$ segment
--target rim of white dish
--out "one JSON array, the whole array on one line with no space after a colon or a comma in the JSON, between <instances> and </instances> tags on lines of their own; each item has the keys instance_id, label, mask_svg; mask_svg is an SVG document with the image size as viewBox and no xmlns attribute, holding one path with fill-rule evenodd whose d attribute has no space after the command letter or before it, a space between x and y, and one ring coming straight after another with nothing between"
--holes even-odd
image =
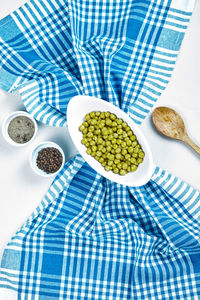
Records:
<instances>
[{"instance_id":1,"label":"rim of white dish","mask_svg":"<svg viewBox=\"0 0 200 300\"><path fill-rule=\"evenodd\" d=\"M7 142L13 146L19 147L23 147L31 143L34 139L36 135L38 130L38 126L36 121L28 112L22 111L16 111L7 115L4 119L2 123L2 133L4 138ZM8 134L8 127L11 121L12 120L18 116L25 116L31 120L34 124L35 129L34 133L32 137L28 142L24 143L18 143L11 139L9 135Z\"/></svg>"},{"instance_id":2,"label":"rim of white dish","mask_svg":"<svg viewBox=\"0 0 200 300\"><path fill-rule=\"evenodd\" d=\"M43 141L34 146L34 147L31 152L29 156L29 159L30 165L33 171L38 175L44 177L51 177L57 174L63 167L65 163L65 155L63 150L59 145L54 142L50 141ZM53 147L59 150L62 155L63 159L61 166L56 172L47 174L42 170L38 168L36 164L33 163L33 156L36 150L37 152L35 153L37 153L41 150L47 147ZM38 148L38 152L37 150Z\"/></svg>"},{"instance_id":3,"label":"rim of white dish","mask_svg":"<svg viewBox=\"0 0 200 300\"><path fill-rule=\"evenodd\" d=\"M71 99L68 105L67 112L68 127L70 135L73 141L79 152L90 166L97 172L103 176L114 182L134 187L141 186L147 183L150 179L152 175L154 167L152 153L149 145L147 140L142 131L136 123L123 111L118 107L111 103L105 100L90 96L86 95L79 95L72 98ZM92 157L86 153L86 149L81 143L81 133L78 129L84 119L85 114L91 112L92 110L96 110L103 111L109 110L110 112L114 113L120 118L127 122L135 134L138 140L146 154L143 162L140 166L137 171L129 173L123 176L105 171L101 164Z\"/></svg>"}]
</instances>

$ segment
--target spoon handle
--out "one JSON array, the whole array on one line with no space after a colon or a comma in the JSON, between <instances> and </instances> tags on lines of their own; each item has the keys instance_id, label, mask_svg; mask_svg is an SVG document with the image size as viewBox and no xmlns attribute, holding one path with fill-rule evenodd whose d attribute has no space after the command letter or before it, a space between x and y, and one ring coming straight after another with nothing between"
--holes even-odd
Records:
<instances>
[{"instance_id":1,"label":"spoon handle","mask_svg":"<svg viewBox=\"0 0 200 300\"><path fill-rule=\"evenodd\" d=\"M200 147L195 144L187 134L184 138L184 142L188 144L190 146L200 155Z\"/></svg>"}]
</instances>

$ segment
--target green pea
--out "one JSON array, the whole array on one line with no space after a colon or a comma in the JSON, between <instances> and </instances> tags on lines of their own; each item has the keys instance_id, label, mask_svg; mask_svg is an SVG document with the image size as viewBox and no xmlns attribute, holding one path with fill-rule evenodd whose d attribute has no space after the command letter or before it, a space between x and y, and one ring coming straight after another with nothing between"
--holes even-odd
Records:
<instances>
[{"instance_id":1,"label":"green pea","mask_svg":"<svg viewBox=\"0 0 200 300\"><path fill-rule=\"evenodd\" d=\"M122 119L118 119L116 120L117 124L122 124L123 123Z\"/></svg>"},{"instance_id":2,"label":"green pea","mask_svg":"<svg viewBox=\"0 0 200 300\"><path fill-rule=\"evenodd\" d=\"M109 135L113 134L113 132L112 128L108 128L108 130L107 130Z\"/></svg>"},{"instance_id":3,"label":"green pea","mask_svg":"<svg viewBox=\"0 0 200 300\"><path fill-rule=\"evenodd\" d=\"M126 138L127 137L127 133L125 132L123 132L123 138Z\"/></svg>"},{"instance_id":4,"label":"green pea","mask_svg":"<svg viewBox=\"0 0 200 300\"><path fill-rule=\"evenodd\" d=\"M97 151L97 146L93 145L95 146L92 146L92 151L95 152Z\"/></svg>"},{"instance_id":5,"label":"green pea","mask_svg":"<svg viewBox=\"0 0 200 300\"><path fill-rule=\"evenodd\" d=\"M107 146L106 148L107 152L110 152L112 150L111 146Z\"/></svg>"},{"instance_id":6,"label":"green pea","mask_svg":"<svg viewBox=\"0 0 200 300\"><path fill-rule=\"evenodd\" d=\"M100 113L100 118L103 119L105 118L105 113L103 112Z\"/></svg>"},{"instance_id":7,"label":"green pea","mask_svg":"<svg viewBox=\"0 0 200 300\"><path fill-rule=\"evenodd\" d=\"M141 158L143 158L145 156L144 152L140 151L142 152L139 152L138 156Z\"/></svg>"},{"instance_id":8,"label":"green pea","mask_svg":"<svg viewBox=\"0 0 200 300\"><path fill-rule=\"evenodd\" d=\"M131 141L135 141L136 137L137 136L134 135L130 136Z\"/></svg>"},{"instance_id":9,"label":"green pea","mask_svg":"<svg viewBox=\"0 0 200 300\"><path fill-rule=\"evenodd\" d=\"M91 148L88 148L86 151L88 155L90 155L92 151Z\"/></svg>"},{"instance_id":10,"label":"green pea","mask_svg":"<svg viewBox=\"0 0 200 300\"><path fill-rule=\"evenodd\" d=\"M102 129L102 133L103 135L107 135L108 133L108 131L106 127L103 127Z\"/></svg>"},{"instance_id":11,"label":"green pea","mask_svg":"<svg viewBox=\"0 0 200 300\"><path fill-rule=\"evenodd\" d=\"M111 142L109 141L107 141L105 142L106 146L110 146L111 144Z\"/></svg>"},{"instance_id":12,"label":"green pea","mask_svg":"<svg viewBox=\"0 0 200 300\"><path fill-rule=\"evenodd\" d=\"M127 153L127 150L126 149L122 149L121 153L124 155L128 154Z\"/></svg>"},{"instance_id":13,"label":"green pea","mask_svg":"<svg viewBox=\"0 0 200 300\"><path fill-rule=\"evenodd\" d=\"M115 159L114 162L116 165L121 162L120 161L119 159Z\"/></svg>"},{"instance_id":14,"label":"green pea","mask_svg":"<svg viewBox=\"0 0 200 300\"><path fill-rule=\"evenodd\" d=\"M122 127L125 128L129 125L125 122L122 122Z\"/></svg>"},{"instance_id":15,"label":"green pea","mask_svg":"<svg viewBox=\"0 0 200 300\"><path fill-rule=\"evenodd\" d=\"M86 114L85 117L86 120L88 121L90 118L90 114Z\"/></svg>"},{"instance_id":16,"label":"green pea","mask_svg":"<svg viewBox=\"0 0 200 300\"><path fill-rule=\"evenodd\" d=\"M122 142L121 145L122 148L125 148L126 146L126 142Z\"/></svg>"},{"instance_id":17,"label":"green pea","mask_svg":"<svg viewBox=\"0 0 200 300\"><path fill-rule=\"evenodd\" d=\"M106 118L106 125L110 126L112 124L112 120L108 118Z\"/></svg>"},{"instance_id":18,"label":"green pea","mask_svg":"<svg viewBox=\"0 0 200 300\"><path fill-rule=\"evenodd\" d=\"M98 127L102 129L105 125L102 121L101 121L98 126Z\"/></svg>"},{"instance_id":19,"label":"green pea","mask_svg":"<svg viewBox=\"0 0 200 300\"><path fill-rule=\"evenodd\" d=\"M121 139L117 139L117 143L119 146L122 142L122 140Z\"/></svg>"},{"instance_id":20,"label":"green pea","mask_svg":"<svg viewBox=\"0 0 200 300\"><path fill-rule=\"evenodd\" d=\"M124 162L123 164L122 162L122 169L126 170L128 168L128 164Z\"/></svg>"},{"instance_id":21,"label":"green pea","mask_svg":"<svg viewBox=\"0 0 200 300\"><path fill-rule=\"evenodd\" d=\"M130 146L132 143L130 139L126 141L127 146Z\"/></svg>"},{"instance_id":22,"label":"green pea","mask_svg":"<svg viewBox=\"0 0 200 300\"><path fill-rule=\"evenodd\" d=\"M87 128L84 128L82 132L85 134L89 131L88 130Z\"/></svg>"},{"instance_id":23,"label":"green pea","mask_svg":"<svg viewBox=\"0 0 200 300\"><path fill-rule=\"evenodd\" d=\"M84 121L82 125L85 127L88 127L89 126L88 122L85 121L85 123Z\"/></svg>"},{"instance_id":24,"label":"green pea","mask_svg":"<svg viewBox=\"0 0 200 300\"><path fill-rule=\"evenodd\" d=\"M111 141L112 144L116 144L117 141L114 137Z\"/></svg>"},{"instance_id":25,"label":"green pea","mask_svg":"<svg viewBox=\"0 0 200 300\"><path fill-rule=\"evenodd\" d=\"M116 157L112 154L108 157L110 158L108 159L113 161L115 158Z\"/></svg>"},{"instance_id":26,"label":"green pea","mask_svg":"<svg viewBox=\"0 0 200 300\"><path fill-rule=\"evenodd\" d=\"M111 134L112 135L108 135L108 140L111 140L109 141L113 140L114 136Z\"/></svg>"},{"instance_id":27,"label":"green pea","mask_svg":"<svg viewBox=\"0 0 200 300\"><path fill-rule=\"evenodd\" d=\"M133 156L130 160L131 163L134 164L136 163L136 160Z\"/></svg>"},{"instance_id":28,"label":"green pea","mask_svg":"<svg viewBox=\"0 0 200 300\"><path fill-rule=\"evenodd\" d=\"M136 147L138 143L137 142L136 140L132 142L132 146L135 147Z\"/></svg>"},{"instance_id":29,"label":"green pea","mask_svg":"<svg viewBox=\"0 0 200 300\"><path fill-rule=\"evenodd\" d=\"M100 129L97 129L93 132L97 135L100 135L101 131Z\"/></svg>"},{"instance_id":30,"label":"green pea","mask_svg":"<svg viewBox=\"0 0 200 300\"><path fill-rule=\"evenodd\" d=\"M104 153L106 153L106 148L104 147L100 150Z\"/></svg>"},{"instance_id":31,"label":"green pea","mask_svg":"<svg viewBox=\"0 0 200 300\"><path fill-rule=\"evenodd\" d=\"M112 128L113 132L117 132L117 127L114 127Z\"/></svg>"},{"instance_id":32,"label":"green pea","mask_svg":"<svg viewBox=\"0 0 200 300\"><path fill-rule=\"evenodd\" d=\"M123 164L119 163L118 162L117 167L119 170L122 169L122 165Z\"/></svg>"},{"instance_id":33,"label":"green pea","mask_svg":"<svg viewBox=\"0 0 200 300\"><path fill-rule=\"evenodd\" d=\"M95 115L99 117L100 115L100 111L96 111L95 114Z\"/></svg>"},{"instance_id":34,"label":"green pea","mask_svg":"<svg viewBox=\"0 0 200 300\"><path fill-rule=\"evenodd\" d=\"M117 132L119 135L123 134L123 130L122 129L118 129Z\"/></svg>"},{"instance_id":35,"label":"green pea","mask_svg":"<svg viewBox=\"0 0 200 300\"><path fill-rule=\"evenodd\" d=\"M104 160L104 158L102 157L101 158L100 156L99 161L101 164Z\"/></svg>"},{"instance_id":36,"label":"green pea","mask_svg":"<svg viewBox=\"0 0 200 300\"><path fill-rule=\"evenodd\" d=\"M131 159L131 155L130 154L126 154L125 157L126 160L130 160Z\"/></svg>"},{"instance_id":37,"label":"green pea","mask_svg":"<svg viewBox=\"0 0 200 300\"><path fill-rule=\"evenodd\" d=\"M137 164L141 164L143 162L143 158L138 158L137 160Z\"/></svg>"},{"instance_id":38,"label":"green pea","mask_svg":"<svg viewBox=\"0 0 200 300\"><path fill-rule=\"evenodd\" d=\"M93 132L95 129L96 128L92 125L88 127L88 131L89 131Z\"/></svg>"},{"instance_id":39,"label":"green pea","mask_svg":"<svg viewBox=\"0 0 200 300\"><path fill-rule=\"evenodd\" d=\"M134 148L134 153L138 153L139 152L139 148L134 147L136 148Z\"/></svg>"},{"instance_id":40,"label":"green pea","mask_svg":"<svg viewBox=\"0 0 200 300\"><path fill-rule=\"evenodd\" d=\"M110 171L111 169L111 167L106 165L105 167L104 167L106 171Z\"/></svg>"},{"instance_id":41,"label":"green pea","mask_svg":"<svg viewBox=\"0 0 200 300\"><path fill-rule=\"evenodd\" d=\"M96 125L97 124L97 120L96 119L92 119L91 121L91 125Z\"/></svg>"},{"instance_id":42,"label":"green pea","mask_svg":"<svg viewBox=\"0 0 200 300\"><path fill-rule=\"evenodd\" d=\"M89 137L93 137L93 133L92 132L88 132L87 135Z\"/></svg>"},{"instance_id":43,"label":"green pea","mask_svg":"<svg viewBox=\"0 0 200 300\"><path fill-rule=\"evenodd\" d=\"M109 160L107 164L109 165L107 166L112 166L113 165L113 161L111 160Z\"/></svg>"},{"instance_id":44,"label":"green pea","mask_svg":"<svg viewBox=\"0 0 200 300\"><path fill-rule=\"evenodd\" d=\"M136 171L137 170L137 166L136 165L132 165L131 167L131 171Z\"/></svg>"},{"instance_id":45,"label":"green pea","mask_svg":"<svg viewBox=\"0 0 200 300\"><path fill-rule=\"evenodd\" d=\"M99 158L102 154L102 152L101 151L97 151L96 154Z\"/></svg>"},{"instance_id":46,"label":"green pea","mask_svg":"<svg viewBox=\"0 0 200 300\"><path fill-rule=\"evenodd\" d=\"M119 153L117 153L115 157L117 158L115 159L121 159L121 154Z\"/></svg>"},{"instance_id":47,"label":"green pea","mask_svg":"<svg viewBox=\"0 0 200 300\"><path fill-rule=\"evenodd\" d=\"M90 143L91 147L92 146L96 145L95 141L93 140L91 140Z\"/></svg>"},{"instance_id":48,"label":"green pea","mask_svg":"<svg viewBox=\"0 0 200 300\"><path fill-rule=\"evenodd\" d=\"M117 144L112 144L112 148L116 150L118 148L118 144L116 143Z\"/></svg>"},{"instance_id":49,"label":"green pea","mask_svg":"<svg viewBox=\"0 0 200 300\"><path fill-rule=\"evenodd\" d=\"M97 144L102 144L103 142L103 140L100 136L97 140Z\"/></svg>"},{"instance_id":50,"label":"green pea","mask_svg":"<svg viewBox=\"0 0 200 300\"><path fill-rule=\"evenodd\" d=\"M105 167L106 166L106 162L104 162L106 161L102 162L102 166Z\"/></svg>"},{"instance_id":51,"label":"green pea","mask_svg":"<svg viewBox=\"0 0 200 300\"><path fill-rule=\"evenodd\" d=\"M110 115L110 119L113 120L115 120L116 119L116 115L112 113Z\"/></svg>"},{"instance_id":52,"label":"green pea","mask_svg":"<svg viewBox=\"0 0 200 300\"><path fill-rule=\"evenodd\" d=\"M118 168L114 168L113 171L116 175L117 174L119 173L119 169Z\"/></svg>"},{"instance_id":53,"label":"green pea","mask_svg":"<svg viewBox=\"0 0 200 300\"><path fill-rule=\"evenodd\" d=\"M105 112L105 116L106 118L110 117L111 113L110 115L110 112L106 111L108 112Z\"/></svg>"},{"instance_id":54,"label":"green pea","mask_svg":"<svg viewBox=\"0 0 200 300\"><path fill-rule=\"evenodd\" d=\"M82 138L81 143L85 145L85 143L88 141L84 138Z\"/></svg>"},{"instance_id":55,"label":"green pea","mask_svg":"<svg viewBox=\"0 0 200 300\"><path fill-rule=\"evenodd\" d=\"M119 147L115 149L115 153L120 153L121 151L121 147L120 149Z\"/></svg>"},{"instance_id":56,"label":"green pea","mask_svg":"<svg viewBox=\"0 0 200 300\"><path fill-rule=\"evenodd\" d=\"M130 146L129 148L128 146L128 151L130 154L134 152L134 148Z\"/></svg>"},{"instance_id":57,"label":"green pea","mask_svg":"<svg viewBox=\"0 0 200 300\"><path fill-rule=\"evenodd\" d=\"M91 118L94 118L95 116L95 112L91 111L93 112L89 112L91 113L89 114Z\"/></svg>"},{"instance_id":58,"label":"green pea","mask_svg":"<svg viewBox=\"0 0 200 300\"><path fill-rule=\"evenodd\" d=\"M127 133L128 133L130 130L132 134L132 131L130 127L128 125L125 129Z\"/></svg>"},{"instance_id":59,"label":"green pea","mask_svg":"<svg viewBox=\"0 0 200 300\"><path fill-rule=\"evenodd\" d=\"M127 174L127 173L128 172L123 169L122 168L119 172L119 174L123 176Z\"/></svg>"},{"instance_id":60,"label":"green pea","mask_svg":"<svg viewBox=\"0 0 200 300\"><path fill-rule=\"evenodd\" d=\"M83 131L85 129L84 125L80 125L79 128L80 131Z\"/></svg>"},{"instance_id":61,"label":"green pea","mask_svg":"<svg viewBox=\"0 0 200 300\"><path fill-rule=\"evenodd\" d=\"M117 127L117 122L113 121L112 123L112 127Z\"/></svg>"}]
</instances>

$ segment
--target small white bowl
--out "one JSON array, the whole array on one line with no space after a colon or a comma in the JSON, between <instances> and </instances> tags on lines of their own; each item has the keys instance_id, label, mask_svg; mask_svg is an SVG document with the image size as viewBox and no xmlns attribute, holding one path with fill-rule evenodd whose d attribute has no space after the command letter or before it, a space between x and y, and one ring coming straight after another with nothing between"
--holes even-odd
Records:
<instances>
[{"instance_id":1,"label":"small white bowl","mask_svg":"<svg viewBox=\"0 0 200 300\"><path fill-rule=\"evenodd\" d=\"M67 116L68 126L69 132L74 143L80 153L89 165L99 173L105 177L117 183L123 184L129 186L139 186L143 185L149 181L152 175L154 166L153 165L153 161L151 151L146 139L140 129L128 115L120 109L112 104L104 100L99 99L94 97L86 96L74 96L70 101L68 105L67 112ZM130 172L124 176L119 175L115 174L111 171L107 172L99 162L94 158L86 153L86 148L81 142L82 136L82 132L79 131L79 127L82 123L86 114L92 111L101 111L103 112L108 111L115 114L118 118L122 118L125 122L126 121L133 131L138 141L145 153L145 156L143 161L135 172Z\"/></svg>"},{"instance_id":2,"label":"small white bowl","mask_svg":"<svg viewBox=\"0 0 200 300\"><path fill-rule=\"evenodd\" d=\"M36 135L38 128L37 124L35 120L29 113L22 111L15 111L7 116L4 120L2 124L2 133L5 140L9 143L14 146L20 147L25 146L31 142L32 142ZM34 133L32 137L28 142L24 143L18 143L11 139L9 135L8 134L8 127L12 119L19 116L24 116L30 119L34 124L35 129Z\"/></svg>"},{"instance_id":3,"label":"small white bowl","mask_svg":"<svg viewBox=\"0 0 200 300\"><path fill-rule=\"evenodd\" d=\"M30 164L33 171L37 174L44 177L49 177L53 176L59 172L63 167L65 162L65 155L61 147L55 143L53 142L48 141L44 141L35 146L35 147L30 154L29 161L30 159ZM36 161L38 156L39 151L48 147L53 147L59 150L62 155L63 159L62 165L61 166L56 172L47 174L47 173L42 170L38 168Z\"/></svg>"}]
</instances>

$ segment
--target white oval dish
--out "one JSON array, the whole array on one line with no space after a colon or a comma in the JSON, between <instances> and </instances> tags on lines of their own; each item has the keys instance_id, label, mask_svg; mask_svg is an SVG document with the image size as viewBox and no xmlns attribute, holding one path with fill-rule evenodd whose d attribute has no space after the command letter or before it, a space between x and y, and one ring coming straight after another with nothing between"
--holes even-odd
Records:
<instances>
[{"instance_id":1,"label":"white oval dish","mask_svg":"<svg viewBox=\"0 0 200 300\"><path fill-rule=\"evenodd\" d=\"M25 146L31 142L32 142L36 135L38 129L37 124L34 118L28 113L24 111L15 111L7 116L4 120L2 124L2 133L5 140L10 144L14 146L20 147ZM18 143L11 139L9 135L8 134L8 127L12 119L19 116L24 116L30 119L34 124L35 129L34 134L30 140L28 142L24 143Z\"/></svg>"},{"instance_id":2,"label":"white oval dish","mask_svg":"<svg viewBox=\"0 0 200 300\"><path fill-rule=\"evenodd\" d=\"M131 118L127 114L117 107L110 103L104 100L99 99L94 97L86 96L79 95L72 98L68 104L67 113L67 119L69 132L74 143L80 153L89 165L100 174L114 182L122 184L129 186L139 186L143 185L149 181L152 175L154 167L153 162L151 151L146 139L141 131ZM82 132L79 131L79 127L82 123L86 114L92 111L101 111L103 112L108 111L115 114L118 118L122 118L125 122L126 121L133 131L138 141L145 153L145 156L143 161L135 172L131 172L124 176L119 175L115 174L111 171L107 172L99 162L91 156L86 153L86 148L81 142L82 136Z\"/></svg>"},{"instance_id":3,"label":"white oval dish","mask_svg":"<svg viewBox=\"0 0 200 300\"><path fill-rule=\"evenodd\" d=\"M59 172L63 167L65 162L65 155L61 147L55 143L50 141L44 141L35 146L31 153L29 158L31 167L34 172L39 175L45 177L49 177L53 176ZM42 170L37 167L37 163L36 162L38 154L38 152L47 147L53 147L59 150L62 155L63 159L63 161L61 166L56 172L47 174Z\"/></svg>"}]
</instances>

